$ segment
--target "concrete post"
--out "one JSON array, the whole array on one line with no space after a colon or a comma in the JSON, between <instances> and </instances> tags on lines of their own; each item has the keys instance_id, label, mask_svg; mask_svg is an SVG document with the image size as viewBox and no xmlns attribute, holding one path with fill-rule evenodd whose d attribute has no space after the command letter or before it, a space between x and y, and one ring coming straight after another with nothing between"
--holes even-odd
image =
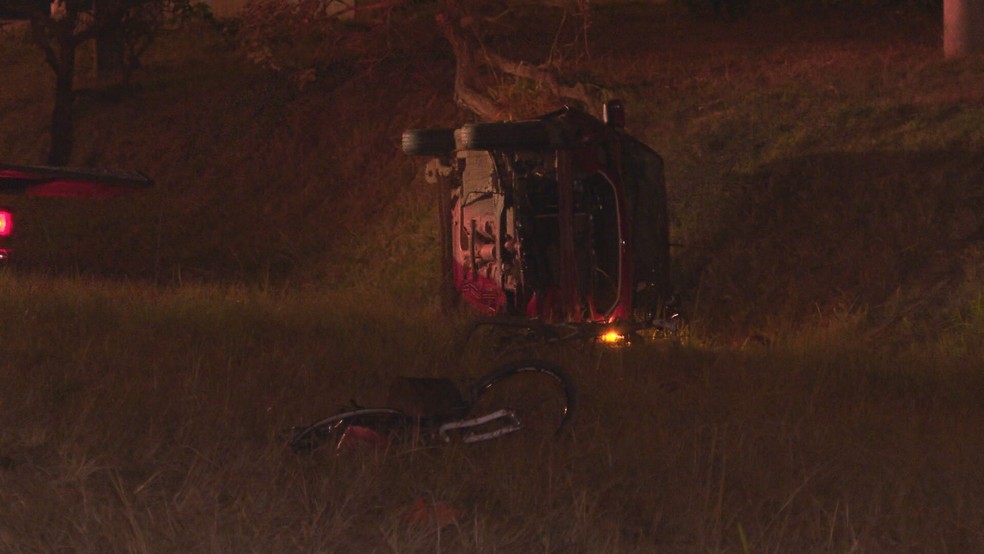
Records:
<instances>
[{"instance_id":1,"label":"concrete post","mask_svg":"<svg viewBox=\"0 0 984 554\"><path fill-rule=\"evenodd\" d=\"M952 58L970 54L980 53L984 52L984 0L944 0L944 53L946 58Z\"/></svg>"}]
</instances>

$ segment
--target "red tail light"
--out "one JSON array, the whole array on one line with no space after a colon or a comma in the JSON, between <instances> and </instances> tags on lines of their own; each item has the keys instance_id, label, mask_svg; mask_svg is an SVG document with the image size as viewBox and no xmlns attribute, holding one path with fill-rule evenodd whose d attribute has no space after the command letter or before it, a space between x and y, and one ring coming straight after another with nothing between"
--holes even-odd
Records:
<instances>
[{"instance_id":1,"label":"red tail light","mask_svg":"<svg viewBox=\"0 0 984 554\"><path fill-rule=\"evenodd\" d=\"M0 237L3 237L11 235L13 228L13 216L11 212L4 210L0 209Z\"/></svg>"}]
</instances>

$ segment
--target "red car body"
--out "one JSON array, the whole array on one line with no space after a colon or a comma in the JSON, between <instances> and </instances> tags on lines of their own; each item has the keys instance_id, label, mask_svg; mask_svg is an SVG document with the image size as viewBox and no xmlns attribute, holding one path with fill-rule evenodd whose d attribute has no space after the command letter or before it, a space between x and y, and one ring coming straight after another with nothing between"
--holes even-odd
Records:
<instances>
[{"instance_id":1,"label":"red car body","mask_svg":"<svg viewBox=\"0 0 984 554\"><path fill-rule=\"evenodd\" d=\"M533 120L472 124L456 129L417 129L404 132L403 149L408 154L434 157L425 170L428 180L437 186L441 217L443 273L447 298L460 298L485 315L519 315L551 322L611 322L650 319L671 297L668 225L662 158L651 149L625 132L622 105L616 101L608 103L602 120L572 108L564 108Z\"/></svg>"}]
</instances>

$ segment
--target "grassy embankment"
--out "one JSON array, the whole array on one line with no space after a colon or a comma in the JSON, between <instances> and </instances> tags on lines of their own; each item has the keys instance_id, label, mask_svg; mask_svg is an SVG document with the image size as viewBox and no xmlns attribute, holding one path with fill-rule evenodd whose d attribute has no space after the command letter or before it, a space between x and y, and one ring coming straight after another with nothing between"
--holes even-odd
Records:
<instances>
[{"instance_id":1,"label":"grassy embankment","mask_svg":"<svg viewBox=\"0 0 984 554\"><path fill-rule=\"evenodd\" d=\"M913 14L794 19L762 15L732 24L692 22L658 8L622 7L597 12L590 71L628 102L631 128L666 156L679 259L678 281L693 319L692 340L614 352L554 352L579 379L583 406L573 439L530 452L509 441L477 449L395 450L379 456L298 458L282 450L279 430L329 412L352 397L377 403L396 374L468 376L447 355L455 327L437 317L433 299L434 217L416 164L398 154L398 133L405 127L454 123L448 66L436 40L363 78L327 80L299 94L239 62L217 38L165 37L122 99L92 83L80 99L78 164L138 167L158 180L154 193L102 204L11 199L20 216L19 267L0 276L0 549L11 551L478 551L975 551L984 546L984 430L979 217L984 157L981 60L943 62L937 50L938 23ZM0 160L37 162L44 148L48 76L33 50L8 39L0 47ZM418 497L460 510L452 525L408 521L407 510Z\"/></svg>"}]
</instances>

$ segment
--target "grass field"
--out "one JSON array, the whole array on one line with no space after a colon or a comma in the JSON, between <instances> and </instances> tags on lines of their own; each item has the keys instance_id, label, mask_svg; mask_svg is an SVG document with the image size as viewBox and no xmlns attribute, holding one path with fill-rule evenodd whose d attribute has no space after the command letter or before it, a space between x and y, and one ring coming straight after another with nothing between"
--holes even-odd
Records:
<instances>
[{"instance_id":1,"label":"grass field","mask_svg":"<svg viewBox=\"0 0 984 554\"><path fill-rule=\"evenodd\" d=\"M617 3L596 7L591 55L577 70L627 101L630 128L666 157L677 259L676 276L691 321L686 336L628 349L545 349L536 353L563 363L578 381L581 405L571 437L535 445L513 438L471 448L413 449L402 445L360 456L296 455L285 449L283 429L324 416L351 401L379 404L397 375L477 377L483 367L460 367L450 351L469 315L440 316L436 298L436 218L418 164L397 151L403 128L452 124L465 118L450 102L451 69L439 40L422 32L369 75L327 77L301 92L242 62L219 34L166 34L125 93L82 79L75 163L142 169L158 182L151 194L98 203L5 198L18 214L17 264L0 273L0 551L21 552L973 552L984 550L984 300L979 204L984 195L984 61L941 59L938 17L918 10L836 13L760 12L735 22L697 21L667 4ZM50 75L28 44L0 37L0 161L36 164L44 155ZM533 32L499 37L505 50L542 52Z\"/></svg>"},{"instance_id":2,"label":"grass field","mask_svg":"<svg viewBox=\"0 0 984 554\"><path fill-rule=\"evenodd\" d=\"M369 406L384 401L388 382L398 375L466 377L478 368L459 369L447 358L453 331L431 314L357 302L356 294L268 293L191 286L159 291L136 285L6 275L0 282L4 351L0 437L1 543L5 551L181 551L610 552L975 551L982 540L981 466L984 377L979 359L889 355L843 341L740 350L670 343L619 351L540 351L571 369L581 390L581 405L572 438L536 445L507 439L478 447L418 450L396 447L384 453L335 457L328 451L299 457L283 447L284 429L326 415L354 398ZM411 518L417 499L455 509L455 522Z\"/></svg>"}]
</instances>

